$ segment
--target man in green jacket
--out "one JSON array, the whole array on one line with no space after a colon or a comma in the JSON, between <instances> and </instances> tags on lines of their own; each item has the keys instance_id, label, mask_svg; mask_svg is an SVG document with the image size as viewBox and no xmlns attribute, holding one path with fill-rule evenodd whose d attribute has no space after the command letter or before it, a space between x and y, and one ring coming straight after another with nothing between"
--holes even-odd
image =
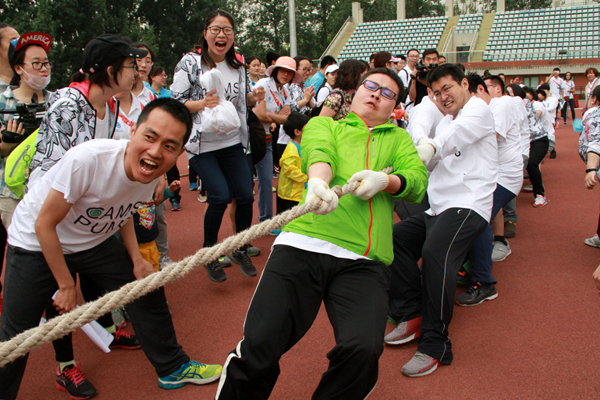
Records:
<instances>
[{"instance_id":1,"label":"man in green jacket","mask_svg":"<svg viewBox=\"0 0 600 400\"><path fill-rule=\"evenodd\" d=\"M427 188L427 173L408 134L388 121L392 112L404 95L404 88L398 76L386 68L371 70L363 77L352 103L351 112L346 119L337 122L325 117L314 118L305 127L301 146L302 168L309 180L302 202L317 198L324 201L318 209L287 224L274 243L273 249L249 308L244 326L244 337L228 358L216 395L217 399L268 399L279 375L279 359L310 329L323 301L335 333L336 345L328 355L330 364L314 394L313 399L364 399L376 385L378 371L378 360L382 352L387 310L387 296L390 274L388 266L392 261L393 198L420 202ZM362 185L351 194L338 199L330 187L360 180ZM390 176L379 171L389 166L394 167Z\"/></svg>"}]
</instances>

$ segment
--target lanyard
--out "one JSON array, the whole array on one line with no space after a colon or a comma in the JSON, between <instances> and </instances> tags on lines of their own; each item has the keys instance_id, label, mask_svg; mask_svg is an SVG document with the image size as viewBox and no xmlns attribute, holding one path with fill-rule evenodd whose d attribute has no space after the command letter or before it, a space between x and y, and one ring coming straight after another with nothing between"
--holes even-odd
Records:
<instances>
[{"instance_id":1,"label":"lanyard","mask_svg":"<svg viewBox=\"0 0 600 400\"><path fill-rule=\"evenodd\" d=\"M596 83L598 79L599 78L595 78L593 82L588 83L588 93L591 93L591 91L593 87Z\"/></svg>"},{"instance_id":2,"label":"lanyard","mask_svg":"<svg viewBox=\"0 0 600 400\"><path fill-rule=\"evenodd\" d=\"M131 128L133 126L134 122L130 121L122 112L121 108L119 111L119 116L123 121L125 124ZM144 105L140 103L141 109L142 110L144 109Z\"/></svg>"},{"instance_id":3,"label":"lanyard","mask_svg":"<svg viewBox=\"0 0 600 400\"><path fill-rule=\"evenodd\" d=\"M276 103L277 107L281 110L282 106L277 98L275 94L269 86L269 90L273 98ZM281 91L282 90L284 98L284 100L287 100L287 95L283 86L282 87Z\"/></svg>"}]
</instances>

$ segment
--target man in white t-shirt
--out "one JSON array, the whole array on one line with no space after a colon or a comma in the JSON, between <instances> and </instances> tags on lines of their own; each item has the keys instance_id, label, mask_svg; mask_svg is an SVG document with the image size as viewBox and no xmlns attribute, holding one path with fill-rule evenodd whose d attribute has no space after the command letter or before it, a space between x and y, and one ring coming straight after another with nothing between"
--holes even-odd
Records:
<instances>
[{"instance_id":1,"label":"man in white t-shirt","mask_svg":"<svg viewBox=\"0 0 600 400\"><path fill-rule=\"evenodd\" d=\"M156 101L147 106L141 115L130 142L100 139L88 141L72 148L33 186L16 208L9 232L6 266L4 306L0 318L0 341L5 341L30 328L37 326L45 308L55 292L54 307L62 313L74 310L77 302L77 291L73 277L75 273L84 275L107 290L115 290L127 283L147 276L155 272L151 264L141 257L131 216L139 203L151 199L157 179L175 164L191 132L192 120L188 110L180 102L165 98ZM217 365L209 366L192 361L177 342L163 288L146 295L128 305L128 312L141 345L159 377L159 386L168 389L180 387L186 383L203 384L219 379L221 367ZM0 369L0 399L16 399L28 357L22 357ZM122 242L115 238L116 231L121 235Z\"/></svg>"},{"instance_id":2,"label":"man in white t-shirt","mask_svg":"<svg viewBox=\"0 0 600 400\"><path fill-rule=\"evenodd\" d=\"M457 273L474 241L489 224L497 178L498 151L492 114L487 104L483 100L470 96L468 81L461 70L453 64L444 64L431 72L428 78L428 86L432 92L441 111L447 115L438 124L434 139L428 139L427 145L432 147L435 153L428 168L432 170L427 191L431 208L427 211L402 221L394 225L394 260L390 268L392 272L389 296L389 316L398 323L396 328L384 338L387 344L403 344L419 336L419 343L416 355L401 369L404 376L415 377L430 374L441 364L450 364L453 358L451 342L448 335L448 327L452 319ZM422 269L417 263L422 258Z\"/></svg>"},{"instance_id":3,"label":"man in white t-shirt","mask_svg":"<svg viewBox=\"0 0 600 400\"><path fill-rule=\"evenodd\" d=\"M549 89L553 96L558 100L562 99L562 92L564 81L560 76L560 68L554 68L552 73L550 76L548 81Z\"/></svg>"},{"instance_id":4,"label":"man in white t-shirt","mask_svg":"<svg viewBox=\"0 0 600 400\"><path fill-rule=\"evenodd\" d=\"M498 178L493 197L493 206L490 220L494 220L499 211L520 192L523 180L523 165L520 142L520 122L517 118L517 112L513 101L507 96L502 96L503 86L500 78L493 80L489 79L485 81L478 75L472 74L468 75L469 90L473 96L483 100L488 104L493 115L498 147ZM480 304L484 301L494 299L498 296L495 286L497 282L492 275L492 253L497 240L499 245L506 246L510 252L508 242L503 238L494 238L491 224L489 224L484 231L475 241L469 252L469 257L471 264L471 282L466 291L457 297L456 303L462 306L472 306ZM487 85L488 81L494 93L493 97Z\"/></svg>"},{"instance_id":5,"label":"man in white t-shirt","mask_svg":"<svg viewBox=\"0 0 600 400\"><path fill-rule=\"evenodd\" d=\"M413 105L408 96L408 93L412 79L411 76L416 69L416 65L419 61L420 54L418 50L413 48L408 51L406 65L398 74L402 81L404 85L407 95L405 103L406 103L407 110L408 112Z\"/></svg>"}]
</instances>

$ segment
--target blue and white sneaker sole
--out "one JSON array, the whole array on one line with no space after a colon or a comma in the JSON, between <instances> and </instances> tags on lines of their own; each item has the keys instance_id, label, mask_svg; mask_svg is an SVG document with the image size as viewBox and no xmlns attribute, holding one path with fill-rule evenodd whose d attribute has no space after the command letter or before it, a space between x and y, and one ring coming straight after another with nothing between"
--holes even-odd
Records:
<instances>
[{"instance_id":1,"label":"blue and white sneaker sole","mask_svg":"<svg viewBox=\"0 0 600 400\"><path fill-rule=\"evenodd\" d=\"M202 385L206 384L211 383L219 379L222 373L216 375L208 378L202 379L185 379L177 381L162 381L159 377L158 382L159 387L167 390L180 388L187 384Z\"/></svg>"}]
</instances>

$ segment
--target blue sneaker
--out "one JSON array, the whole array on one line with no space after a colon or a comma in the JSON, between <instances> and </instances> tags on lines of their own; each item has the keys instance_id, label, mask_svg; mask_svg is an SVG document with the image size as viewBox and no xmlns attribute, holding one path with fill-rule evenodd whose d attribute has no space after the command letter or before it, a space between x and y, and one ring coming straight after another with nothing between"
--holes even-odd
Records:
<instances>
[{"instance_id":1,"label":"blue sneaker","mask_svg":"<svg viewBox=\"0 0 600 400\"><path fill-rule=\"evenodd\" d=\"M191 182L193 183L190 183L189 190L192 191L198 190L198 187L196 183L195 182Z\"/></svg>"},{"instance_id":2,"label":"blue sneaker","mask_svg":"<svg viewBox=\"0 0 600 400\"><path fill-rule=\"evenodd\" d=\"M164 389L174 389L182 387L187 383L198 385L207 384L215 381L220 378L222 371L222 365L209 365L190 360L190 362L182 365L180 369L168 376L158 378L158 386Z\"/></svg>"},{"instance_id":3,"label":"blue sneaker","mask_svg":"<svg viewBox=\"0 0 600 400\"><path fill-rule=\"evenodd\" d=\"M276 229L271 231L270 230L269 235L273 236L277 236L282 233L281 229Z\"/></svg>"}]
</instances>

